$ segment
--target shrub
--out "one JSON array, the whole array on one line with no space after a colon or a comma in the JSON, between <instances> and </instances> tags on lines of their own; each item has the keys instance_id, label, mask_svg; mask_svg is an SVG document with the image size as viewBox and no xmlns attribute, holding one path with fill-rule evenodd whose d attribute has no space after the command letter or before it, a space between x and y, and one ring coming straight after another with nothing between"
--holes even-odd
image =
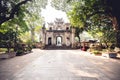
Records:
<instances>
[{"instance_id":1,"label":"shrub","mask_svg":"<svg viewBox=\"0 0 120 80\"><path fill-rule=\"evenodd\" d=\"M99 51L93 51L92 53L96 55L98 55L103 54Z\"/></svg>"},{"instance_id":2,"label":"shrub","mask_svg":"<svg viewBox=\"0 0 120 80\"><path fill-rule=\"evenodd\" d=\"M21 55L31 52L32 48L31 45L29 45L21 43L20 45L20 42L17 46L16 55Z\"/></svg>"},{"instance_id":3,"label":"shrub","mask_svg":"<svg viewBox=\"0 0 120 80\"><path fill-rule=\"evenodd\" d=\"M31 52L32 48L32 45L28 45L26 48L27 51Z\"/></svg>"},{"instance_id":4,"label":"shrub","mask_svg":"<svg viewBox=\"0 0 120 80\"><path fill-rule=\"evenodd\" d=\"M17 55L22 55L24 53L24 49L22 45L23 44L17 44L16 49L16 55L19 56Z\"/></svg>"},{"instance_id":5,"label":"shrub","mask_svg":"<svg viewBox=\"0 0 120 80\"><path fill-rule=\"evenodd\" d=\"M17 50L17 51L16 55L19 56L23 54L25 52L22 50Z\"/></svg>"}]
</instances>

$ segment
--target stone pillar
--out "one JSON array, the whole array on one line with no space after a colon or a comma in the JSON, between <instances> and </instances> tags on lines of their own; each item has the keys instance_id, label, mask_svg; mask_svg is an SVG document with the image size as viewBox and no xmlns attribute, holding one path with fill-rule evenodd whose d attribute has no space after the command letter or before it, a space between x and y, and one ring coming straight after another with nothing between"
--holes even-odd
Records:
<instances>
[{"instance_id":1,"label":"stone pillar","mask_svg":"<svg viewBox=\"0 0 120 80\"><path fill-rule=\"evenodd\" d=\"M54 45L54 35L52 31L51 35L52 39L52 45Z\"/></svg>"},{"instance_id":2,"label":"stone pillar","mask_svg":"<svg viewBox=\"0 0 120 80\"><path fill-rule=\"evenodd\" d=\"M56 45L56 36L54 32L53 35L53 45Z\"/></svg>"},{"instance_id":3,"label":"stone pillar","mask_svg":"<svg viewBox=\"0 0 120 80\"><path fill-rule=\"evenodd\" d=\"M64 33L63 40L63 44L66 45L66 33Z\"/></svg>"},{"instance_id":4,"label":"stone pillar","mask_svg":"<svg viewBox=\"0 0 120 80\"><path fill-rule=\"evenodd\" d=\"M42 28L42 42L45 47L46 44L46 29L44 28Z\"/></svg>"},{"instance_id":5,"label":"stone pillar","mask_svg":"<svg viewBox=\"0 0 120 80\"><path fill-rule=\"evenodd\" d=\"M72 46L70 47L74 48L75 38L75 28L70 29L72 30L71 37L71 42Z\"/></svg>"},{"instance_id":6,"label":"stone pillar","mask_svg":"<svg viewBox=\"0 0 120 80\"><path fill-rule=\"evenodd\" d=\"M47 32L45 35L45 45L48 45L48 39L49 37Z\"/></svg>"}]
</instances>

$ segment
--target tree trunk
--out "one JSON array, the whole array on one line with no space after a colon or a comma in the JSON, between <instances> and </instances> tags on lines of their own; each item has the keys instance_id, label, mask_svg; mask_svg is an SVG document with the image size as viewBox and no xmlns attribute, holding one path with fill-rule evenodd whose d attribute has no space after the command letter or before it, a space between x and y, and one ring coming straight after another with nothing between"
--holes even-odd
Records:
<instances>
[{"instance_id":1,"label":"tree trunk","mask_svg":"<svg viewBox=\"0 0 120 80\"><path fill-rule=\"evenodd\" d=\"M7 43L7 48L8 54L10 51L11 44L9 40Z\"/></svg>"},{"instance_id":2,"label":"tree trunk","mask_svg":"<svg viewBox=\"0 0 120 80\"><path fill-rule=\"evenodd\" d=\"M120 48L120 31L117 31L116 34L116 47Z\"/></svg>"},{"instance_id":3,"label":"tree trunk","mask_svg":"<svg viewBox=\"0 0 120 80\"><path fill-rule=\"evenodd\" d=\"M118 18L114 16L112 19L113 27L116 32L116 47L120 48L120 29L119 25L120 23L119 19L116 19Z\"/></svg>"},{"instance_id":4,"label":"tree trunk","mask_svg":"<svg viewBox=\"0 0 120 80\"><path fill-rule=\"evenodd\" d=\"M33 27L31 30L31 38L32 42L35 42L35 38L34 40L35 36L35 32L34 34L35 29Z\"/></svg>"},{"instance_id":5,"label":"tree trunk","mask_svg":"<svg viewBox=\"0 0 120 80\"><path fill-rule=\"evenodd\" d=\"M80 36L78 36L79 42L80 44Z\"/></svg>"},{"instance_id":6,"label":"tree trunk","mask_svg":"<svg viewBox=\"0 0 120 80\"><path fill-rule=\"evenodd\" d=\"M106 40L104 43L105 43L105 48L107 49L108 48L108 44Z\"/></svg>"},{"instance_id":7,"label":"tree trunk","mask_svg":"<svg viewBox=\"0 0 120 80\"><path fill-rule=\"evenodd\" d=\"M79 48L81 48L81 45L80 36L77 36L79 40Z\"/></svg>"}]
</instances>

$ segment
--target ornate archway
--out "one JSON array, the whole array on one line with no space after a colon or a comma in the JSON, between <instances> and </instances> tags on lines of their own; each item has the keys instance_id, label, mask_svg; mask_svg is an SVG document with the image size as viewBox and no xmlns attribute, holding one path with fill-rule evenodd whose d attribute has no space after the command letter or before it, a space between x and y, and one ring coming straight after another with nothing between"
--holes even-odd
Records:
<instances>
[{"instance_id":1,"label":"ornate archway","mask_svg":"<svg viewBox=\"0 0 120 80\"><path fill-rule=\"evenodd\" d=\"M56 39L56 45L58 46L62 46L62 37L61 36L57 36Z\"/></svg>"}]
</instances>

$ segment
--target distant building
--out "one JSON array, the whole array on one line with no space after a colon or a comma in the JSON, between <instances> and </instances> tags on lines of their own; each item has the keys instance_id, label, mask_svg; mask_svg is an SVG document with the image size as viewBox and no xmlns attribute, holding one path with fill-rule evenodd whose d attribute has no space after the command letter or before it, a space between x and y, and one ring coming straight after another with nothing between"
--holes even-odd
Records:
<instances>
[{"instance_id":1,"label":"distant building","mask_svg":"<svg viewBox=\"0 0 120 80\"><path fill-rule=\"evenodd\" d=\"M53 22L55 23L48 23L48 28L50 29L46 30L45 25L43 27L41 33L41 40L44 45L46 45L51 46L49 45L58 46L69 46L73 47L75 36L75 29L70 27L71 26L70 23L64 23L63 19L61 17L60 19L56 18L57 19Z\"/></svg>"}]
</instances>

